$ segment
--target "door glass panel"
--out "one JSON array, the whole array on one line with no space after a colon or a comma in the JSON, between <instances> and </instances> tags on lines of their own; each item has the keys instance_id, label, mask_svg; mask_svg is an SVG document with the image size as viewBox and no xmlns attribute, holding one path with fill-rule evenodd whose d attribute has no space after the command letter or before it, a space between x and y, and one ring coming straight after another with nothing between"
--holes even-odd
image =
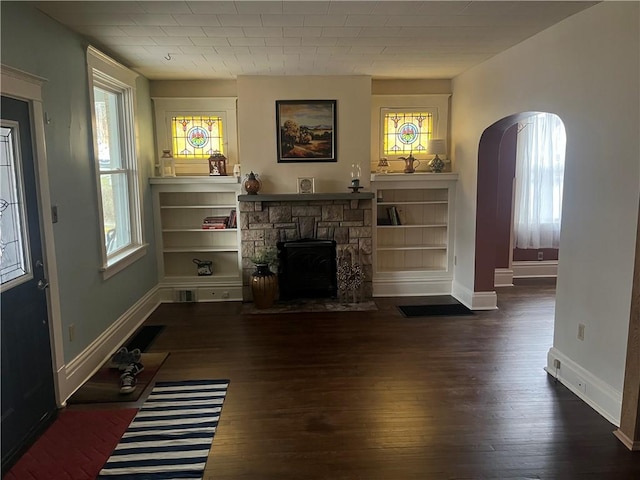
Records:
<instances>
[{"instance_id":1,"label":"door glass panel","mask_svg":"<svg viewBox=\"0 0 640 480\"><path fill-rule=\"evenodd\" d=\"M0 273L1 283L4 289L31 278L28 252L26 214L24 202L23 183L20 166L20 158L18 149L19 141L19 134L17 125L10 125L10 122L4 122L0 129Z\"/></svg>"}]
</instances>

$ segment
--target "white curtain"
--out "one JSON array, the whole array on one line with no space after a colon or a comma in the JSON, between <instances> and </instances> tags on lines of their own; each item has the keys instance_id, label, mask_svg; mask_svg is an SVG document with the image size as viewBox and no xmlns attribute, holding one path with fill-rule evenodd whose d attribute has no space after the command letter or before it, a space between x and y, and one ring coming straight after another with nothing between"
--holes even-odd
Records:
<instances>
[{"instance_id":1,"label":"white curtain","mask_svg":"<svg viewBox=\"0 0 640 480\"><path fill-rule=\"evenodd\" d=\"M518 126L516 162L516 194L514 223L516 248L559 248L566 138L564 126L559 117L553 114L543 113L529 118Z\"/></svg>"}]
</instances>

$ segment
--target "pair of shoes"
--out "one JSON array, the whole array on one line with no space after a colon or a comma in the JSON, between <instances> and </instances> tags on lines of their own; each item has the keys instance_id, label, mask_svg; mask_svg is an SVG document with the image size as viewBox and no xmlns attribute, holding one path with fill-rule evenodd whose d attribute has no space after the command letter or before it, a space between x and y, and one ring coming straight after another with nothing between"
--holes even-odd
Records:
<instances>
[{"instance_id":1,"label":"pair of shoes","mask_svg":"<svg viewBox=\"0 0 640 480\"><path fill-rule=\"evenodd\" d=\"M135 390L137 382L135 376L128 374L123 374L120 378L120 394L127 394L131 393Z\"/></svg>"},{"instance_id":2,"label":"pair of shoes","mask_svg":"<svg viewBox=\"0 0 640 480\"><path fill-rule=\"evenodd\" d=\"M130 375L135 376L144 370L144 365L141 363L137 362L133 362L126 366L123 370L122 376L126 375Z\"/></svg>"},{"instance_id":3,"label":"pair of shoes","mask_svg":"<svg viewBox=\"0 0 640 480\"><path fill-rule=\"evenodd\" d=\"M121 347L114 355L110 361L109 366L111 368L116 368L122 371L129 365L133 363L138 363L141 358L141 353L140 349L135 349L131 351L128 351L127 347Z\"/></svg>"},{"instance_id":4,"label":"pair of shoes","mask_svg":"<svg viewBox=\"0 0 640 480\"><path fill-rule=\"evenodd\" d=\"M131 393L135 390L137 382L135 376L145 369L142 363L136 362L137 363L132 363L127 366L126 367L120 377L120 394L126 394Z\"/></svg>"}]
</instances>

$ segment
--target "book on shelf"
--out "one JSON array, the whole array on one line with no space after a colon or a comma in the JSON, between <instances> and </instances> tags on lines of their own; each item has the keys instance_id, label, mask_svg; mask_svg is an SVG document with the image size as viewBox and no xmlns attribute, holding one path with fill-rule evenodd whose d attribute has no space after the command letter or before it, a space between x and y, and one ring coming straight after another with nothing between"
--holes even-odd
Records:
<instances>
[{"instance_id":1,"label":"book on shelf","mask_svg":"<svg viewBox=\"0 0 640 480\"><path fill-rule=\"evenodd\" d=\"M229 217L223 216L208 216L203 219L202 226L203 229L223 229L228 227Z\"/></svg>"},{"instance_id":2,"label":"book on shelf","mask_svg":"<svg viewBox=\"0 0 640 480\"><path fill-rule=\"evenodd\" d=\"M392 207L387 208L387 212L391 225L401 225L401 223L397 208L394 206L390 206Z\"/></svg>"},{"instance_id":3,"label":"book on shelf","mask_svg":"<svg viewBox=\"0 0 640 480\"><path fill-rule=\"evenodd\" d=\"M237 213L235 208L230 210L230 214L228 218L228 228L237 228Z\"/></svg>"}]
</instances>

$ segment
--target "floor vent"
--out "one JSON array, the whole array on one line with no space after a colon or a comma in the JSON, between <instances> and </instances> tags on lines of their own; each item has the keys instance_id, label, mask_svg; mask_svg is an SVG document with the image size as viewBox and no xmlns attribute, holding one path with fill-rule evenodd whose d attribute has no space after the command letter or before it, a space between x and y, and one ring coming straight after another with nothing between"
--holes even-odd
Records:
<instances>
[{"instance_id":1,"label":"floor vent","mask_svg":"<svg viewBox=\"0 0 640 480\"><path fill-rule=\"evenodd\" d=\"M177 302L196 302L196 290L177 290L177 296L176 294L177 300Z\"/></svg>"}]
</instances>

